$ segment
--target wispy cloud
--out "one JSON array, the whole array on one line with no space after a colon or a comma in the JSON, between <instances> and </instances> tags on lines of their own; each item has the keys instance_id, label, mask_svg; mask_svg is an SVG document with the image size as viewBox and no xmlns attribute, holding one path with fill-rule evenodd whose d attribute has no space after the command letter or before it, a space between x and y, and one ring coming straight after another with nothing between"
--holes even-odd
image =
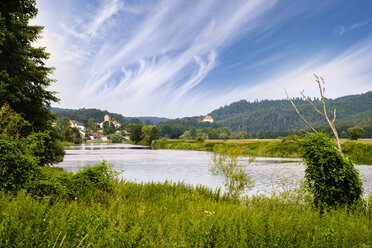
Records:
<instances>
[{"instance_id":1,"label":"wispy cloud","mask_svg":"<svg viewBox=\"0 0 372 248\"><path fill-rule=\"evenodd\" d=\"M357 23L350 25L347 26L343 25L339 26L336 30L336 32L340 34L341 35L343 35L345 33L361 27L366 25L370 23L372 21L367 21L363 22Z\"/></svg>"},{"instance_id":2,"label":"wispy cloud","mask_svg":"<svg viewBox=\"0 0 372 248\"><path fill-rule=\"evenodd\" d=\"M260 99L281 99L285 98L283 89L286 88L291 96L298 97L300 91L304 90L307 95L315 97L319 97L319 93L314 80L314 73L323 77L326 81L326 97L333 98L347 94L354 94L363 93L372 89L372 71L369 69L372 68L372 57L369 55L372 54L372 35L354 45L336 57L326 62L320 63L324 59L320 56L311 58L305 63L281 74L272 75L265 80L257 83L254 87L241 87L230 93L228 98L232 100L247 99L251 100Z\"/></svg>"},{"instance_id":3,"label":"wispy cloud","mask_svg":"<svg viewBox=\"0 0 372 248\"><path fill-rule=\"evenodd\" d=\"M176 106L184 104L187 98L191 99L191 94L197 95L196 89L218 62L218 55L221 50L241 35L240 31L244 29L246 33L256 28L259 17L276 4L277 0L269 0L264 3L258 0L246 1L238 1L231 3L207 0L195 2L165 0L155 3L142 3L136 6L116 0L107 0L101 2L97 9L81 15L70 23L61 26L64 33L61 42L61 47L68 48L64 54L60 53L59 63L71 62L70 69L76 79L68 84L78 84L80 88L79 101L86 106L95 106L97 102L101 105L117 111L131 115L142 113L152 114L183 115ZM63 97L64 102L71 100L71 95L67 98ZM140 9L147 9L147 13ZM62 79L67 80L66 75Z\"/></svg>"},{"instance_id":4,"label":"wispy cloud","mask_svg":"<svg viewBox=\"0 0 372 248\"><path fill-rule=\"evenodd\" d=\"M222 64L226 65L222 59L225 50L243 38L249 37L249 42L255 45L259 48L240 60L236 60L222 69L244 71L259 67L264 68L285 60L288 53L280 50L284 41L273 38L279 28L288 24L291 18L304 15L308 16L317 11L308 11L307 5L302 3L283 3L279 0L247 0L225 1L221 0L181 1L168 0L148 1L101 0L92 2L87 0L57 0L52 3L48 0L38 0L40 11L39 24L46 26L45 37L41 42L52 53L50 65L57 67L54 76L58 81L52 89L60 92L61 103L62 107L95 107L121 113L128 116L153 115L176 117L206 113L215 108L243 98L247 99L282 98L282 88L309 90L304 83L313 83L312 73L320 73L330 82L338 82L330 85L330 90L336 94L340 90L339 86L353 88L347 84L348 80L358 79L359 89L365 89L370 76L371 58L366 54L371 54L372 50L367 41L359 43L341 55L320 65L321 56L309 59L307 64L300 60L296 69L284 71L279 75L267 74L262 81L252 82L248 77L245 84L232 88L227 80L220 91L216 91L215 83L207 78ZM343 27L341 34L370 23L366 22ZM323 1L319 1L319 9L324 7ZM63 8L63 15L59 13L59 8ZM269 40L264 46L257 45Z\"/></svg>"}]
</instances>

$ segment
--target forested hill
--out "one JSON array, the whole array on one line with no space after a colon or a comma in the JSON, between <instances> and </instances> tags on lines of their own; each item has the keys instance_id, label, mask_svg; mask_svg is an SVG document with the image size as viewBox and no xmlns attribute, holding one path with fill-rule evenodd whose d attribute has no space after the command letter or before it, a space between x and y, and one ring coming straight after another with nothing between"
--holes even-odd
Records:
<instances>
[{"instance_id":1,"label":"forested hill","mask_svg":"<svg viewBox=\"0 0 372 248\"><path fill-rule=\"evenodd\" d=\"M119 122L122 123L126 121L132 122L136 122L139 120L144 122L149 121L155 124L162 121L168 120L167 118L157 117L125 117L121 114L111 113L105 110L93 109L86 109L84 108L75 110L75 109L52 108L51 107L51 112L59 116L60 117L66 117L70 119L71 120L83 121L84 119L88 119L93 118L95 122L102 122L106 114L110 116L113 120L114 119Z\"/></svg>"},{"instance_id":2,"label":"forested hill","mask_svg":"<svg viewBox=\"0 0 372 248\"><path fill-rule=\"evenodd\" d=\"M265 100L257 102L249 102L242 100L220 108L209 113L217 123L228 127L233 131L237 131L256 132L262 129L266 131L282 131L291 129L290 125L302 128L307 128L299 117L288 100ZM336 99L326 99L328 117L333 118L333 110L336 109L336 126L372 126L372 90L364 94L341 97ZM315 113L313 107L303 99L297 98L294 101L300 112L314 127L327 126L324 120L319 115ZM323 109L320 99L316 99L312 101L319 109Z\"/></svg>"}]
</instances>

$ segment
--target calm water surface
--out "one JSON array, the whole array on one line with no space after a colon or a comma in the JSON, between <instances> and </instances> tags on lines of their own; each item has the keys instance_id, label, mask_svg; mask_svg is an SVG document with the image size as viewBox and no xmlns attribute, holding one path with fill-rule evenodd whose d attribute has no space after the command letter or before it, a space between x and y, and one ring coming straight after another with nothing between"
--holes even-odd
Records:
<instances>
[{"instance_id":1,"label":"calm water surface","mask_svg":"<svg viewBox=\"0 0 372 248\"><path fill-rule=\"evenodd\" d=\"M214 189L219 187L223 188L223 178L218 176L213 176L209 171L211 156L209 152L192 151L170 150L154 150L141 146L121 144L113 144L97 143L95 144L84 144L70 147L66 147L66 154L63 162L56 165L68 171L77 172L80 168L93 165L98 162L105 160L112 165L115 170L119 171L123 171L119 177L125 180L136 182L163 182L167 180L174 182L182 182L193 185L203 185ZM249 190L249 194L269 194L274 191L282 191L296 186L303 179L305 168L300 159L264 158L259 157L252 163L246 166L246 171L255 179L255 185L253 189ZM365 195L372 194L372 166L364 165L356 165L364 182ZM248 157L240 157L242 163L248 164Z\"/></svg>"}]
</instances>

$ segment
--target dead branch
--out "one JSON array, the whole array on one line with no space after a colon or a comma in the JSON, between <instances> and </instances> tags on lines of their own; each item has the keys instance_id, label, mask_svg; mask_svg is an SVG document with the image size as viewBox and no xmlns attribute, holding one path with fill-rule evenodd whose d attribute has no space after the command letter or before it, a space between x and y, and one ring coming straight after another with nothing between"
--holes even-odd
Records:
<instances>
[{"instance_id":1,"label":"dead branch","mask_svg":"<svg viewBox=\"0 0 372 248\"><path fill-rule=\"evenodd\" d=\"M305 96L304 91L300 92L303 97L311 104L314 109L314 111L324 118L327 122L330 127L331 128L336 140L337 144L337 149L342 155L342 150L338 133L336 129L334 124L336 117L336 109L334 110L334 114L332 122L327 115L326 106L324 94L325 94L325 82L323 78L319 77L315 74L314 73L315 79L316 83L317 82L319 89L323 108L323 112L320 111L313 103L309 98ZM306 120L300 113L292 100L288 95L287 91L285 90L286 95L288 99L291 103L297 113L300 117L306 124L306 125L310 127L312 131L316 133L316 131ZM300 129L296 127L292 126L292 127L305 132L310 133L308 132Z\"/></svg>"},{"instance_id":2,"label":"dead branch","mask_svg":"<svg viewBox=\"0 0 372 248\"><path fill-rule=\"evenodd\" d=\"M324 117L328 123L331 128L336 140L338 148L338 150L342 155L342 150L338 133L335 127L334 123L336 116L336 110L334 110L334 116L333 121L330 120L327 114L326 109L325 99L324 95L325 91L325 86L324 88L325 82L324 80L321 76L320 78L323 85L323 87L321 84L318 76L314 74L317 83L320 90L323 107Z\"/></svg>"},{"instance_id":3,"label":"dead branch","mask_svg":"<svg viewBox=\"0 0 372 248\"><path fill-rule=\"evenodd\" d=\"M284 89L288 100L289 100L297 113L300 117L310 128L313 132L317 133L317 132L306 120L300 113L292 100L288 95L287 91Z\"/></svg>"},{"instance_id":4,"label":"dead branch","mask_svg":"<svg viewBox=\"0 0 372 248\"><path fill-rule=\"evenodd\" d=\"M309 98L304 95L304 91L302 91L300 92L303 97L312 105L316 113L317 113L323 117L325 117L323 113L320 111L319 110L312 102Z\"/></svg>"}]
</instances>

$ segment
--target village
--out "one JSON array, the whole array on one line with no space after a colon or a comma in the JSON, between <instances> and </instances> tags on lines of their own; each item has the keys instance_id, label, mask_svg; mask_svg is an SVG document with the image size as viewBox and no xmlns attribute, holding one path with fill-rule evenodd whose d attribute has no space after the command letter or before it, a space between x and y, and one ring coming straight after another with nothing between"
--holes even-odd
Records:
<instances>
[{"instance_id":1,"label":"village","mask_svg":"<svg viewBox=\"0 0 372 248\"><path fill-rule=\"evenodd\" d=\"M68 127L75 131L78 130L81 139L88 142L106 142L112 140L114 134L120 142L129 140L129 132L123 128L121 124L117 121L112 119L109 115L105 115L103 121L99 123L90 121L91 122L85 123L79 122L75 120L68 120ZM65 123L65 127L57 121L52 123L52 126L56 127L60 132L60 129L66 129L67 117L64 121Z\"/></svg>"}]
</instances>

